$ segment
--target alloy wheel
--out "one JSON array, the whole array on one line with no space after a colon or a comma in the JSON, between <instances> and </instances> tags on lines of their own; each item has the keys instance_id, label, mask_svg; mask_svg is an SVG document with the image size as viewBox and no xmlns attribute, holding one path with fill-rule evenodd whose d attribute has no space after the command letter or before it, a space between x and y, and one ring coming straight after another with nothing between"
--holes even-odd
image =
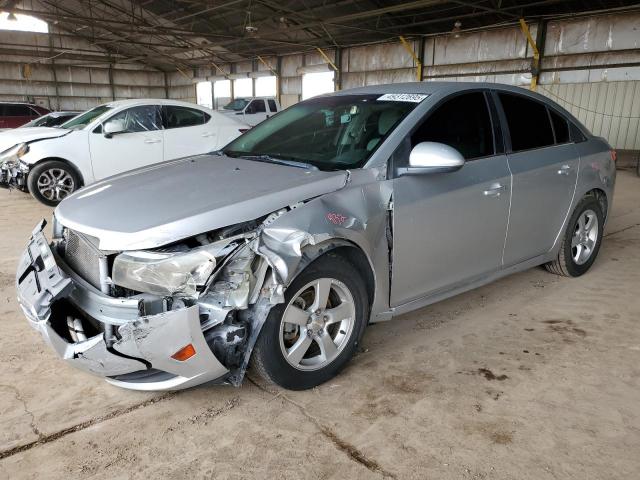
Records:
<instances>
[{"instance_id":1,"label":"alloy wheel","mask_svg":"<svg viewBox=\"0 0 640 480\"><path fill-rule=\"evenodd\" d=\"M38 178L37 183L37 187L40 194L47 199L53 201L60 201L75 190L75 183L73 178L68 172L63 169L57 168L52 168L42 172Z\"/></svg>"},{"instance_id":2,"label":"alloy wheel","mask_svg":"<svg viewBox=\"0 0 640 480\"><path fill-rule=\"evenodd\" d=\"M576 224L571 243L573 261L578 265L582 265L586 263L592 255L598 239L599 229L597 214L594 211L589 209L581 213Z\"/></svg>"},{"instance_id":3,"label":"alloy wheel","mask_svg":"<svg viewBox=\"0 0 640 480\"><path fill-rule=\"evenodd\" d=\"M280 324L279 342L282 354L289 364L298 370L319 370L335 360L346 346L353 332L356 316L356 311L353 296L345 284L333 278L320 278L309 283L300 289L292 298L285 309Z\"/></svg>"}]
</instances>

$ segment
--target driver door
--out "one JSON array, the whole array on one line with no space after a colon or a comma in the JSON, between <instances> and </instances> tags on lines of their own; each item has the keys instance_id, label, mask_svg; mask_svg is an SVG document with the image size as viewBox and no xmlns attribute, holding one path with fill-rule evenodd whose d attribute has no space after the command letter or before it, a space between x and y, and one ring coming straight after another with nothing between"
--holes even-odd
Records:
<instances>
[{"instance_id":1,"label":"driver door","mask_svg":"<svg viewBox=\"0 0 640 480\"><path fill-rule=\"evenodd\" d=\"M103 134L102 126L95 128L89 136L89 144L94 175L96 180L137 168L161 162L164 158L163 147L163 133L159 105L144 105L128 108L115 114L104 122L122 122L125 128L125 132L113 134L110 138Z\"/></svg>"},{"instance_id":2,"label":"driver door","mask_svg":"<svg viewBox=\"0 0 640 480\"><path fill-rule=\"evenodd\" d=\"M394 166L407 165L410 150L422 141L439 142L455 148L464 156L466 164L456 172L401 176L393 180L393 243L391 305L398 306L428 295L434 295L457 287L499 269L501 265L509 214L510 188L510 175L507 159L503 152L501 138L495 132L486 95L482 90L458 95L446 101L427 114L427 118L405 141L405 147L394 155Z\"/></svg>"}]
</instances>

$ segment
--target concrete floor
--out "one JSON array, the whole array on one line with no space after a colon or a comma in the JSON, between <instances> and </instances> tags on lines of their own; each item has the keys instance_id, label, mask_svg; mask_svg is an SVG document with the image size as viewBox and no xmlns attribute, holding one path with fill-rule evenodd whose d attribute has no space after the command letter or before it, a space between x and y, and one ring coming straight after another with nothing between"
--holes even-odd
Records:
<instances>
[{"instance_id":1,"label":"concrete floor","mask_svg":"<svg viewBox=\"0 0 640 480\"><path fill-rule=\"evenodd\" d=\"M27 324L15 303L13 281L17 258L36 221L52 212L21 192L0 191L0 321L0 478L230 478L332 478L555 479L636 479L640 466L640 177L620 171L613 212L598 261L587 275L577 279L559 278L537 268L368 329L361 352L340 377L312 391L294 392L263 388L256 379L245 381L244 387L205 387L171 394L145 394L120 390L60 362Z\"/></svg>"}]
</instances>

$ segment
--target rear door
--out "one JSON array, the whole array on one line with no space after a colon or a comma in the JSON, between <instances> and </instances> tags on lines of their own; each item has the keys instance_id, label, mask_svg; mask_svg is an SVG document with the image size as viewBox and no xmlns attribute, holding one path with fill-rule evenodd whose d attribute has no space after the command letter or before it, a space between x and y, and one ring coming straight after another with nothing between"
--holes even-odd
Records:
<instances>
[{"instance_id":1,"label":"rear door","mask_svg":"<svg viewBox=\"0 0 640 480\"><path fill-rule=\"evenodd\" d=\"M508 219L510 190L510 174L500 138L496 135L495 120L489 113L491 105L482 90L455 96L428 113L426 118L409 137L402 153L394 152L394 165L399 155L401 164L406 164L410 151L419 143L427 141L443 143L455 148L465 157L466 163L459 171L447 173L413 176L402 176L393 180L393 245L391 303L395 307L427 295L434 295L498 270L501 264Z\"/></svg>"},{"instance_id":2,"label":"rear door","mask_svg":"<svg viewBox=\"0 0 640 480\"><path fill-rule=\"evenodd\" d=\"M558 113L550 109L543 103L529 97L513 93L499 92L496 97L502 107L506 128L509 166L513 176L511 211L504 256L504 266L512 265L548 252L552 247L561 229L568 212L575 190L579 165L579 156L570 138L567 120Z\"/></svg>"},{"instance_id":3,"label":"rear door","mask_svg":"<svg viewBox=\"0 0 640 480\"><path fill-rule=\"evenodd\" d=\"M122 120L126 127L126 133L115 134L110 139L102 133L102 125L95 128L89 135L89 144L94 175L97 180L116 174L163 161L163 134L160 113L158 105L142 105L125 109L111 116L105 121L116 120Z\"/></svg>"},{"instance_id":4,"label":"rear door","mask_svg":"<svg viewBox=\"0 0 640 480\"><path fill-rule=\"evenodd\" d=\"M218 144L219 130L218 126L213 123L211 115L199 109L165 104L162 108L164 131L164 159L168 160L193 155L207 153L216 149Z\"/></svg>"}]
</instances>

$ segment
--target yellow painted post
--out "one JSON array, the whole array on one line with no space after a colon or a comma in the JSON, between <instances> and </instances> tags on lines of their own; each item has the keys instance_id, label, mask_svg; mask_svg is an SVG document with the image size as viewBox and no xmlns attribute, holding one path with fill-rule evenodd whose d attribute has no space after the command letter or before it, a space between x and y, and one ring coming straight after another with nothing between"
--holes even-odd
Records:
<instances>
[{"instance_id":1,"label":"yellow painted post","mask_svg":"<svg viewBox=\"0 0 640 480\"><path fill-rule=\"evenodd\" d=\"M423 66L421 61L418 57L413 49L406 39L402 36L398 36L401 42L404 47L412 57L416 65L417 70L416 75L418 81L422 81L422 70Z\"/></svg>"},{"instance_id":2,"label":"yellow painted post","mask_svg":"<svg viewBox=\"0 0 640 480\"><path fill-rule=\"evenodd\" d=\"M276 71L259 55L257 57L259 61L269 69L274 76L278 77L278 75Z\"/></svg>"},{"instance_id":3,"label":"yellow painted post","mask_svg":"<svg viewBox=\"0 0 640 480\"><path fill-rule=\"evenodd\" d=\"M537 88L537 84L540 58L539 51L535 42L531 34L527 24L523 18L520 18L519 21L521 29L527 40L533 52L533 59L532 75L530 87L530 90L535 91Z\"/></svg>"},{"instance_id":4,"label":"yellow painted post","mask_svg":"<svg viewBox=\"0 0 640 480\"><path fill-rule=\"evenodd\" d=\"M316 49L328 64L337 72L339 71L338 67L335 64L328 56L320 47L316 47Z\"/></svg>"}]
</instances>

